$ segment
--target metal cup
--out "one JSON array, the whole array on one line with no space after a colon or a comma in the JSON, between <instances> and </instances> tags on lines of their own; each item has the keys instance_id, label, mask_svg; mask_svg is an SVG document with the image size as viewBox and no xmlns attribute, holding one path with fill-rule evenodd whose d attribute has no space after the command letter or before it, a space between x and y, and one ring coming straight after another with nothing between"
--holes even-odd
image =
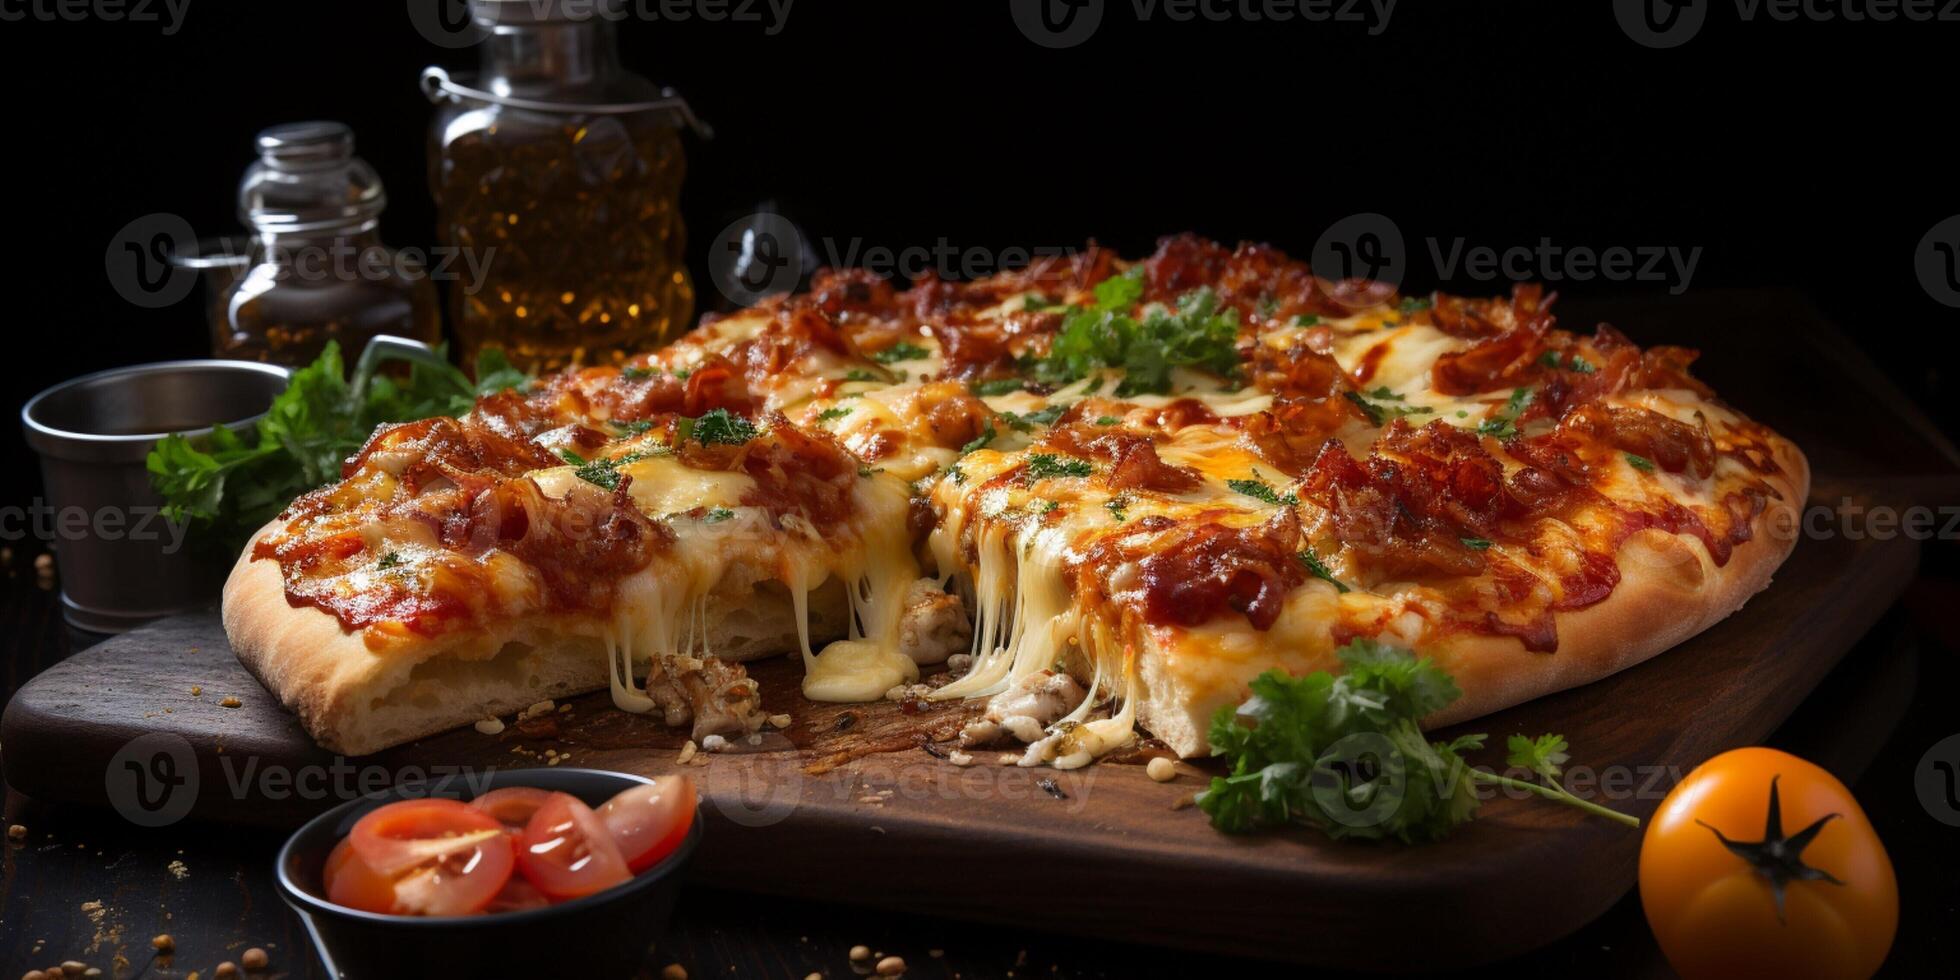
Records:
<instances>
[{"instance_id":1,"label":"metal cup","mask_svg":"<svg viewBox=\"0 0 1960 980\"><path fill-rule=\"evenodd\" d=\"M90 374L49 388L28 401L21 411L26 440L40 455L46 495L38 529L52 533L61 578L64 618L73 626L95 632L118 633L155 618L208 605L215 597L226 568L187 547L184 525L166 522L146 470L146 457L157 442L171 433L195 438L219 424L242 434L253 426L286 385L289 371L274 365L228 360L189 360L138 365Z\"/></svg>"}]
</instances>

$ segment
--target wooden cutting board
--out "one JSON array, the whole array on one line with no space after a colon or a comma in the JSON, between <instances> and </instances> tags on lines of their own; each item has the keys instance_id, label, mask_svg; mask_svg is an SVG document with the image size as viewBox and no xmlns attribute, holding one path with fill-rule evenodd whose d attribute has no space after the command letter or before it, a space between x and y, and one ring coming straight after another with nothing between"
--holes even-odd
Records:
<instances>
[{"instance_id":1,"label":"wooden cutting board","mask_svg":"<svg viewBox=\"0 0 1960 980\"><path fill-rule=\"evenodd\" d=\"M17 791L48 800L117 805L127 815L291 825L349 795L400 779L548 765L547 750L568 756L561 764L653 774L686 770L704 790L707 832L696 873L719 886L1346 967L1462 966L1507 957L1568 933L1601 913L1631 887L1640 834L1544 801L1489 797L1476 821L1445 842L1421 847L1339 844L1306 832L1237 839L1217 834L1186 801L1211 773L1191 764L1170 784L1153 783L1133 761L1066 772L1001 765L993 751L963 769L921 748L919 732L957 725L967 708L906 717L896 705L812 705L794 696L800 665L784 659L752 665L767 704L794 715L792 726L753 745L676 764L683 736L647 718L614 711L604 693L577 699L543 732L459 730L362 759L338 759L320 750L231 656L214 614L179 617L102 643L47 670L17 693L0 724L6 779ZM1464 727L1494 735L1560 731L1573 743L1573 766L1593 770L1620 795L1613 805L1645 817L1679 776L1716 751L1762 739L1783 720L1901 591L1917 560L1913 541L1804 540L1771 587L1728 620L1670 652L1604 681L1520 706ZM1424 909L1424 942L1406 942L1407 911ZM1500 765L1499 749L1472 761Z\"/></svg>"}]
</instances>

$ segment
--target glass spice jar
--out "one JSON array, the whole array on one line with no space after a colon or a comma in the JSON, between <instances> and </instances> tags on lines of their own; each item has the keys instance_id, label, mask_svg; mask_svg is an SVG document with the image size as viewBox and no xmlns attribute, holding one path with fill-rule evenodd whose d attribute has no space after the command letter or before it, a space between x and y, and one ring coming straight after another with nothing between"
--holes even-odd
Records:
<instances>
[{"instance_id":1,"label":"glass spice jar","mask_svg":"<svg viewBox=\"0 0 1960 980\"><path fill-rule=\"evenodd\" d=\"M612 363L670 338L688 327L695 293L684 263L685 233L677 202L686 164L679 133L683 125L708 135L681 98L620 67L614 25L623 11L603 0L469 0L474 27L481 32L479 72L473 78L430 68L423 73L424 92L438 105L431 131L429 170L443 245L460 250L487 273L472 287L450 283L447 308L466 363L484 346L499 346L517 365L542 372L574 364Z\"/></svg>"},{"instance_id":2,"label":"glass spice jar","mask_svg":"<svg viewBox=\"0 0 1960 980\"><path fill-rule=\"evenodd\" d=\"M313 362L329 340L337 340L350 364L376 334L393 334L431 343L440 340L440 317L435 291L425 271L385 246L378 235L378 220L388 202L376 171L355 155L353 135L345 124L321 121L285 124L264 130L256 137L260 158L247 171L239 187L239 214L253 231L242 272L226 287L213 311L214 356L298 366Z\"/></svg>"}]
</instances>

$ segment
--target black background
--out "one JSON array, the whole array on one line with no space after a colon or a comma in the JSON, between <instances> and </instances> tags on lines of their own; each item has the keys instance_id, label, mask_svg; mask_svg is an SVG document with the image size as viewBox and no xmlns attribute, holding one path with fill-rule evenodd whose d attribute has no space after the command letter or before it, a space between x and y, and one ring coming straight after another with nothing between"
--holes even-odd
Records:
<instances>
[{"instance_id":1,"label":"black background","mask_svg":"<svg viewBox=\"0 0 1960 980\"><path fill-rule=\"evenodd\" d=\"M1653 51L1628 39L1605 2L1399 2L1379 35L1356 23L1140 22L1129 0L1108 0L1100 31L1077 48L1047 50L1016 29L1005 0L797 0L775 36L756 22L626 22L620 39L627 66L682 91L719 137L693 141L684 204L702 309L719 300L706 277L705 245L732 220L771 200L832 252L945 244L958 248L1067 247L1094 238L1134 256L1163 234L1189 230L1225 240L1262 239L1303 257L1332 222L1363 211L1390 216L1409 243L1409 288L1489 292L1501 284L1440 277L1425 243L1702 248L1692 288L1782 287L1808 295L1949 433L1960 416L1950 399L1956 311L1931 299L1914 275L1913 252L1932 225L1960 211L1952 167L1953 65L1960 24L1742 21L1734 4L1712 2L1702 31L1682 47ZM120 299L104 273L104 251L126 222L157 211L181 215L201 236L237 231L233 196L257 129L286 120L345 120L392 193L383 235L395 246L432 244L435 226L424 175L429 107L415 85L423 65L472 66L473 52L440 49L415 31L402 0L192 0L177 34L146 23L30 19L0 23L0 174L8 228L1 303L7 409L61 378L113 365L207 353L199 296L156 311ZM38 483L31 454L13 434L0 441L0 504L24 503ZM1668 282L1554 282L1566 297L1666 291Z\"/></svg>"},{"instance_id":2,"label":"black background","mask_svg":"<svg viewBox=\"0 0 1960 980\"><path fill-rule=\"evenodd\" d=\"M1439 285L1427 240L1476 246L1701 247L1692 287L1783 286L1806 292L1947 427L1955 313L1920 288L1911 261L1922 235L1960 207L1951 172L1951 58L1960 23L1783 23L1714 2L1698 35L1669 51L1635 45L1603 2L1398 3L1379 34L1363 23L1139 20L1131 0L1108 0L1096 35L1065 51L1039 48L1015 27L1006 0L939 3L799 0L773 36L758 21L632 20L619 29L627 65L682 92L719 133L714 142L693 141L684 201L703 309L721 299L703 277L706 245L725 225L771 199L833 254L875 246L1068 247L1093 238L1135 255L1173 231L1268 241L1303 257L1335 220L1369 210L1393 218L1408 242L1410 288ZM141 310L109 288L103 254L125 223L156 211L181 215L200 236L238 231L234 192L259 127L304 118L345 120L392 192L383 235L394 245L432 245L435 226L424 173L429 106L415 85L422 66L472 67L474 51L441 49L416 31L404 2L280 3L192 0L175 35L155 23L31 19L0 23L0 91L6 92L5 154L7 383L14 400L82 370L206 351L198 294L164 310ZM6 439L8 498L31 492L32 460L17 437ZM1668 283L1561 282L1564 296L1668 289ZM1487 293L1504 285L1460 278L1440 285Z\"/></svg>"}]
</instances>

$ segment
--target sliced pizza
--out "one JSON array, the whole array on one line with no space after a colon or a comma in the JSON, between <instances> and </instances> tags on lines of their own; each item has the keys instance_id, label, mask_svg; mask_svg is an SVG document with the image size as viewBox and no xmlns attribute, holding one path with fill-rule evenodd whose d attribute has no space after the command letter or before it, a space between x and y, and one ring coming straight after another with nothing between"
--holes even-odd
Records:
<instances>
[{"instance_id":1,"label":"sliced pizza","mask_svg":"<svg viewBox=\"0 0 1960 980\"><path fill-rule=\"evenodd\" d=\"M1707 628L1765 585L1794 542L1773 523L1807 493L1807 463L1795 445L1726 405L1689 373L1693 350L1640 347L1608 325L1581 336L1556 328L1549 297L1526 285L1504 298L1404 297L1381 283L1327 281L1267 246L1224 247L1185 235L1132 264L1099 247L970 283L927 279L906 290L860 271L820 272L809 291L717 319L621 368L580 368L480 401L470 414L383 428L346 467L343 481L301 498L242 555L226 591L225 620L238 654L329 748L358 754L559 695L610 687L615 704L706 733L754 730L762 714L739 662L785 651L804 659L804 696L820 700L993 698L968 740L1019 739L1025 764L1080 765L1146 732L1186 757L1207 753L1206 722L1262 671L1338 669L1334 650L1358 637L1376 637L1436 659L1464 691L1441 722L1467 718L1611 674ZM938 685L919 685L921 665L943 664Z\"/></svg>"}]
</instances>

